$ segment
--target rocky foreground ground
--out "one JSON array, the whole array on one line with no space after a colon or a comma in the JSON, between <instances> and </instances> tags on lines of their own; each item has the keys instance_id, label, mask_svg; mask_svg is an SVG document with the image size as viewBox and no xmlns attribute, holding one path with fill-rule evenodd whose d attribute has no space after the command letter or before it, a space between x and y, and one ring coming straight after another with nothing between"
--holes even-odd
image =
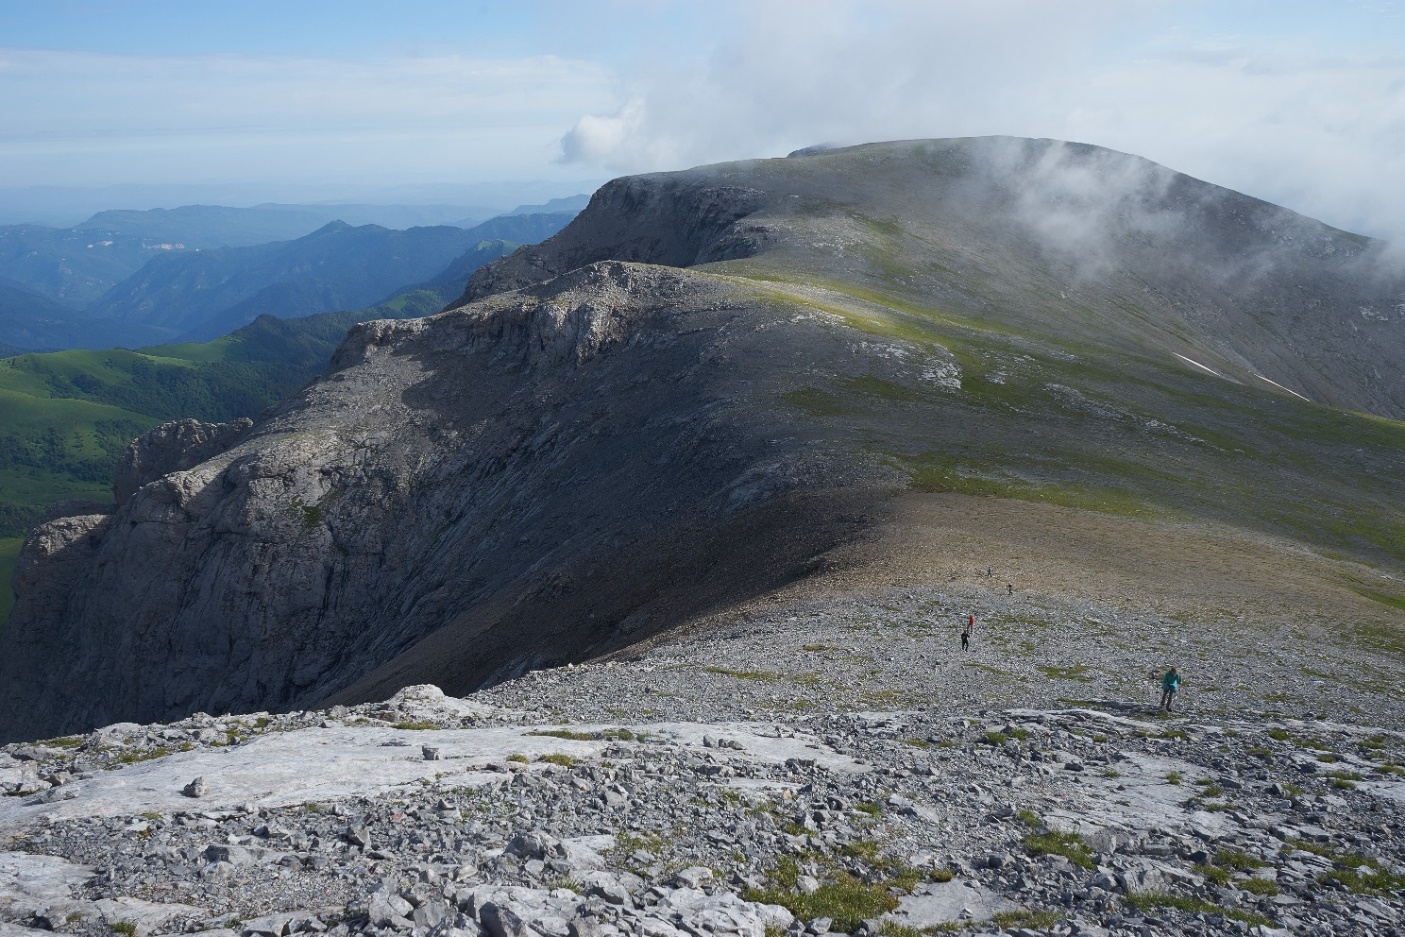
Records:
<instances>
[{"instance_id":1,"label":"rocky foreground ground","mask_svg":"<svg viewBox=\"0 0 1405 937\"><path fill-rule=\"evenodd\" d=\"M430 687L408 688L386 703L280 715L196 716L171 725L114 725L83 736L5 747L0 772L0 935L209 933L213 937L282 937L296 933L518 937L769 935L975 933L1123 935L1405 934L1405 740L1397 694L1362 678L1389 663L1330 642L1308 664L1290 638L1197 630L1118 609L955 587L839 599L818 597L763 603L710 628L613 661L534 673L461 701ZM1170 659L1188 673L1183 711L1158 714L1151 677ZM955 627L966 614L978 614L976 647L962 654Z\"/></svg>"}]
</instances>

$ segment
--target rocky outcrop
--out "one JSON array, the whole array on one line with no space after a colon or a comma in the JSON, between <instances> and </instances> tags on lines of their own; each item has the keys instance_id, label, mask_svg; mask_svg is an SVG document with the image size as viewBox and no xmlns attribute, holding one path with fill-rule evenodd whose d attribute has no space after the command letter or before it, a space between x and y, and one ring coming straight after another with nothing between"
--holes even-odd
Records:
<instances>
[{"instance_id":1,"label":"rocky outcrop","mask_svg":"<svg viewBox=\"0 0 1405 937\"><path fill-rule=\"evenodd\" d=\"M354 699L427 668L444 687L464 690L547 663L584 659L800 574L814 557L862 525L863 492L816 503L804 492L851 483L866 470L823 458L820 435L801 436L760 399L773 398L785 373L851 354L845 346L825 348L819 323L800 328L814 339L761 354L786 314L725 286L664 269L607 262L434 319L370 323L353 330L326 377L270 415L228 450L179 471L189 450L165 442L182 439L218 448L234 431L188 425L164 428L133 446L127 500L112 515L65 519L40 527L24 550L15 616L3 637L0 736L43 735L119 720L148 721L186 713L301 707L335 694Z\"/></svg>"},{"instance_id":2,"label":"rocky outcrop","mask_svg":"<svg viewBox=\"0 0 1405 937\"><path fill-rule=\"evenodd\" d=\"M766 244L763 227L740 225L741 221L770 202L766 192L747 186L698 180L679 174L626 177L612 181L595 193L586 211L573 224L541 245L531 245L475 272L455 307L493 294L519 289L600 260L619 260L681 267L754 255Z\"/></svg>"},{"instance_id":3,"label":"rocky outcrop","mask_svg":"<svg viewBox=\"0 0 1405 937\"><path fill-rule=\"evenodd\" d=\"M189 419L162 424L134 440L121 455L114 474L113 491L118 504L125 504L140 487L174 472L187 470L227 450L252 427L253 421L246 417L231 422L215 424Z\"/></svg>"}]
</instances>

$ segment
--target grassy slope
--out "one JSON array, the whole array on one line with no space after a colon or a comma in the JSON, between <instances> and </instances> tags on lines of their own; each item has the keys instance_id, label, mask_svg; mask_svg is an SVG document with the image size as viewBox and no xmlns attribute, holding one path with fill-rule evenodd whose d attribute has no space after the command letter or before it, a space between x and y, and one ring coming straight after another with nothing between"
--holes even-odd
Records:
<instances>
[{"instance_id":1,"label":"grassy slope","mask_svg":"<svg viewBox=\"0 0 1405 937\"><path fill-rule=\"evenodd\" d=\"M1030 327L1028 318L983 310L979 316L889 288L856 287L853 281L823 283L778 266L748 261L714 265L770 299L825 313L874 337L902 342L933 361L954 360L962 372L959 390L920 380L866 372L862 363L851 374L813 375L781 396L784 403L815 418L839 423L872 454L908 475L913 489L1006 497L1177 522L1203 519L1290 537L1329 551L1398 569L1405 564L1405 512L1396 495L1405 485L1399 454L1405 451L1405 423L1330 407L1204 374L1153 348L1130 350Z\"/></svg>"},{"instance_id":2,"label":"grassy slope","mask_svg":"<svg viewBox=\"0 0 1405 937\"><path fill-rule=\"evenodd\" d=\"M752 260L711 266L764 297L909 348L905 374L875 368L873 356L856 356L852 373L809 372L777 402L832 428L832 433L907 476L913 495L947 501L904 501L898 527L908 532L873 550L874 569L896 569L892 582L931 582L954 570L993 562L1023 587L1108 601L1156 601L1164 613L1237 628L1260 616L1273 627L1315 627L1401 662L1405 656L1405 508L1397 494L1405 488L1405 422L1339 409L1205 374L1153 348L1136 350L1071 339L1065 329L1043 330L986 308L981 315L895 290L818 279ZM1103 519L1083 541L1071 535L1080 520L1038 509L1002 517L1007 529L987 530L981 510L949 499L962 495L1071 508ZM913 378L927 361L954 360L961 370L960 389Z\"/></svg>"}]
</instances>

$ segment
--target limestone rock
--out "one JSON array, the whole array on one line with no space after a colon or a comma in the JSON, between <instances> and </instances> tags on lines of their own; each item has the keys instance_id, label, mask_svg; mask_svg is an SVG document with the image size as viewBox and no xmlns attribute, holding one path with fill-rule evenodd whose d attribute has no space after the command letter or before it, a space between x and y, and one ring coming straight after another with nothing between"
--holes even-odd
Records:
<instances>
[{"instance_id":1,"label":"limestone rock","mask_svg":"<svg viewBox=\"0 0 1405 937\"><path fill-rule=\"evenodd\" d=\"M245 417L231 422L215 424L189 419L165 423L152 429L129 444L120 457L114 474L113 491L119 505L125 504L140 487L174 471L186 470L226 450L252 427L253 422Z\"/></svg>"},{"instance_id":2,"label":"limestone rock","mask_svg":"<svg viewBox=\"0 0 1405 937\"><path fill-rule=\"evenodd\" d=\"M785 413L737 397L769 400L783 388L782 369L739 350L763 342L786 315L722 284L663 269L604 262L557 278L531 295L500 296L432 319L368 323L353 329L326 376L205 462L175 471L154 441L200 440L218 450L243 430L170 430L134 447L132 478L145 481L113 514L53 520L33 536L20 559L15 612L0 639L0 738L52 735L120 720L174 719L194 711L251 711L383 698L406 684L432 682L458 694L547 663L586 657L656 632L696 610L795 578L814 558L855 533L880 493L850 484L889 468L833 461L808 437L783 454L770 441L793 434ZM792 367L841 366L850 351L838 344L819 354L808 339L792 346ZM574 536L585 505L611 506L590 536ZM839 492L817 512L804 492L830 486ZM720 549L704 576L677 576ZM820 323L797 325L820 341ZM654 387L674 387L664 407ZM715 372L741 367L734 381Z\"/></svg>"}]
</instances>

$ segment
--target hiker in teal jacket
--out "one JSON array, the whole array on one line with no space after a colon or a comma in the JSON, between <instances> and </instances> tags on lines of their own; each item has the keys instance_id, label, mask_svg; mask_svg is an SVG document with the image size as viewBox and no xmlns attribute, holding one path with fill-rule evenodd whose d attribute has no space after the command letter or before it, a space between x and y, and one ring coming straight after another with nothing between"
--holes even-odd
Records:
<instances>
[{"instance_id":1,"label":"hiker in teal jacket","mask_svg":"<svg viewBox=\"0 0 1405 937\"><path fill-rule=\"evenodd\" d=\"M1161 708L1169 712L1172 707L1172 701L1181 683L1180 675L1175 667L1171 667L1162 678L1162 691Z\"/></svg>"}]
</instances>

